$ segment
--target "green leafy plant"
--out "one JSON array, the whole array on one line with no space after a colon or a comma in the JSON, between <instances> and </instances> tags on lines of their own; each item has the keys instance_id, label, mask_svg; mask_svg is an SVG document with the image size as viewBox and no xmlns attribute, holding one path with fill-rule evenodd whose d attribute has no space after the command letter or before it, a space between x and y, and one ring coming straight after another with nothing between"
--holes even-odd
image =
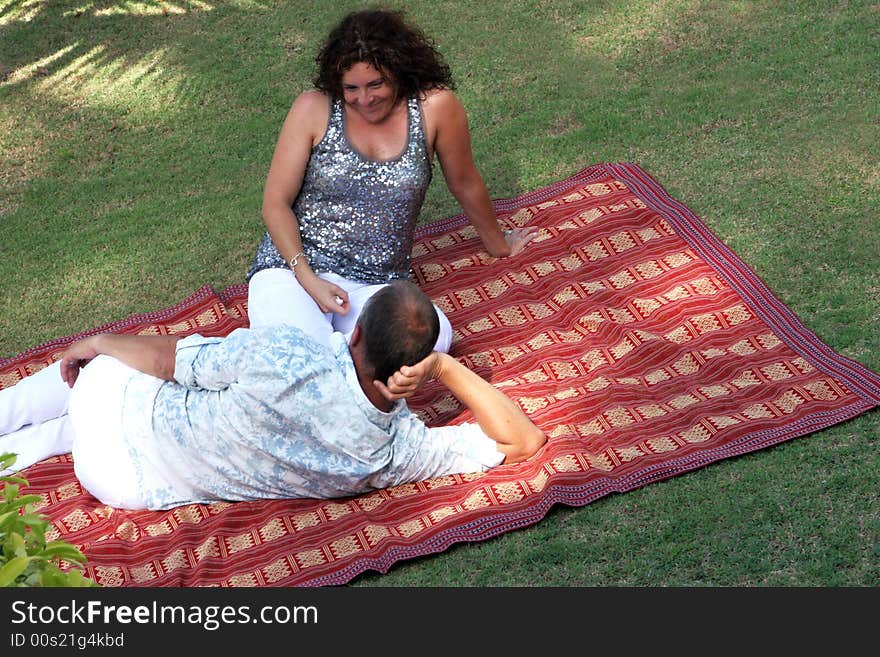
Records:
<instances>
[{"instance_id":1,"label":"green leafy plant","mask_svg":"<svg viewBox=\"0 0 880 657\"><path fill-rule=\"evenodd\" d=\"M80 569L87 561L81 551L65 541L46 541L46 533L51 524L45 516L34 511L31 505L41 499L38 495L21 495L21 486L28 484L27 480L19 476L0 476L2 487L0 491L0 587L85 587L98 586L95 582L85 577ZM16 455L3 452L0 456L0 471L4 471L15 463ZM62 562L67 562L75 566L66 571L61 568Z\"/></svg>"}]
</instances>

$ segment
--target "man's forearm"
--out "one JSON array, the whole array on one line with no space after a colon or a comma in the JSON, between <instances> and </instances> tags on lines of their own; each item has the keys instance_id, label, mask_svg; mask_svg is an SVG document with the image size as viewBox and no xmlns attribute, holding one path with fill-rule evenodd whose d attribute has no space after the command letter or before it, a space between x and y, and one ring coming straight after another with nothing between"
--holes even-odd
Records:
<instances>
[{"instance_id":1,"label":"man's forearm","mask_svg":"<svg viewBox=\"0 0 880 657\"><path fill-rule=\"evenodd\" d=\"M534 425L530 419L514 401L449 355L437 353L436 378L457 398L470 409L484 433L498 443L498 449L506 455L505 462L515 462L524 460L536 452L547 441L544 433Z\"/></svg>"},{"instance_id":2,"label":"man's forearm","mask_svg":"<svg viewBox=\"0 0 880 657\"><path fill-rule=\"evenodd\" d=\"M99 334L82 339L70 345L63 355L61 365L63 379L72 385L81 366L98 355L108 355L140 371L165 380L172 381L175 367L175 348L180 336L151 336L112 334Z\"/></svg>"},{"instance_id":3,"label":"man's forearm","mask_svg":"<svg viewBox=\"0 0 880 657\"><path fill-rule=\"evenodd\" d=\"M175 348L180 336L149 336L110 334L100 335L102 353L111 356L137 370L168 381L174 381L175 357Z\"/></svg>"}]
</instances>

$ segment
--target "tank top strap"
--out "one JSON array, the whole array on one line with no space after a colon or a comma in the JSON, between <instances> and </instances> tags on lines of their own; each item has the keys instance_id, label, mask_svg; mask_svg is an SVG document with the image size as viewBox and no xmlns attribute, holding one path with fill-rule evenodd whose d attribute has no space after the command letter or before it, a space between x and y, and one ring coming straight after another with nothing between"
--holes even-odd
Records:
<instances>
[{"instance_id":1,"label":"tank top strap","mask_svg":"<svg viewBox=\"0 0 880 657\"><path fill-rule=\"evenodd\" d=\"M325 139L331 141L336 142L344 136L343 114L343 103L342 99L332 100L330 104L327 130L325 135Z\"/></svg>"},{"instance_id":2,"label":"tank top strap","mask_svg":"<svg viewBox=\"0 0 880 657\"><path fill-rule=\"evenodd\" d=\"M408 145L410 149L416 149L422 151L427 155L427 137L420 102L417 95L409 98L408 103L409 120L408 123Z\"/></svg>"}]
</instances>

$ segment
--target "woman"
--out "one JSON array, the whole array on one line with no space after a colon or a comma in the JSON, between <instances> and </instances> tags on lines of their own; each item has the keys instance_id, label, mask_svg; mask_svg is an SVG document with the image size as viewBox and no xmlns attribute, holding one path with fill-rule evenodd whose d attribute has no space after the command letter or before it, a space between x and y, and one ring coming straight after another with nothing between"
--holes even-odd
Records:
<instances>
[{"instance_id":1,"label":"woman","mask_svg":"<svg viewBox=\"0 0 880 657\"><path fill-rule=\"evenodd\" d=\"M411 250L417 219L431 178L433 157L437 156L447 185L478 232L487 252L496 258L517 255L534 236L535 227L501 231L485 185L473 161L466 112L454 94L450 69L422 32L406 22L398 11L370 10L348 14L330 34L316 59L319 70L314 82L316 90L304 92L295 100L280 132L264 190L262 213L267 229L248 273L250 325L295 324L326 345L333 330L349 335L367 298L390 280L411 277ZM436 350L448 352L452 335L448 320L438 308L442 327Z\"/></svg>"}]
</instances>

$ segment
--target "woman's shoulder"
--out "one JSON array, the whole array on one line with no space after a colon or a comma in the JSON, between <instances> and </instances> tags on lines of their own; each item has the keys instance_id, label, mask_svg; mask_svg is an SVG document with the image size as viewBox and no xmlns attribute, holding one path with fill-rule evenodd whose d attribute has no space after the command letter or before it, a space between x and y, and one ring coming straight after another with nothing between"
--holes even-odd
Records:
<instances>
[{"instance_id":1,"label":"woman's shoulder","mask_svg":"<svg viewBox=\"0 0 880 657\"><path fill-rule=\"evenodd\" d=\"M452 118L461 116L464 112L464 108L461 102L453 91L447 88L429 89L421 100L424 114L431 121L445 122Z\"/></svg>"},{"instance_id":2,"label":"woman's shoulder","mask_svg":"<svg viewBox=\"0 0 880 657\"><path fill-rule=\"evenodd\" d=\"M330 99L326 93L315 90L309 90L303 92L295 99L289 112L287 122L298 127L299 130L306 129L312 136L313 145L317 143L326 130L330 114Z\"/></svg>"},{"instance_id":3,"label":"woman's shoulder","mask_svg":"<svg viewBox=\"0 0 880 657\"><path fill-rule=\"evenodd\" d=\"M447 88L437 88L427 90L421 98L424 107L436 107L441 108L448 107L455 104L460 105L460 101L452 90Z\"/></svg>"},{"instance_id":4,"label":"woman's shoulder","mask_svg":"<svg viewBox=\"0 0 880 657\"><path fill-rule=\"evenodd\" d=\"M330 104L329 96L325 92L317 90L306 90L299 94L294 101L291 109L305 112L318 111L322 111L326 113Z\"/></svg>"},{"instance_id":5,"label":"woman's shoulder","mask_svg":"<svg viewBox=\"0 0 880 657\"><path fill-rule=\"evenodd\" d=\"M429 90L422 99L422 108L427 122L432 126L437 126L451 124L459 124L466 119L466 113L462 103L451 89L444 88Z\"/></svg>"}]
</instances>

